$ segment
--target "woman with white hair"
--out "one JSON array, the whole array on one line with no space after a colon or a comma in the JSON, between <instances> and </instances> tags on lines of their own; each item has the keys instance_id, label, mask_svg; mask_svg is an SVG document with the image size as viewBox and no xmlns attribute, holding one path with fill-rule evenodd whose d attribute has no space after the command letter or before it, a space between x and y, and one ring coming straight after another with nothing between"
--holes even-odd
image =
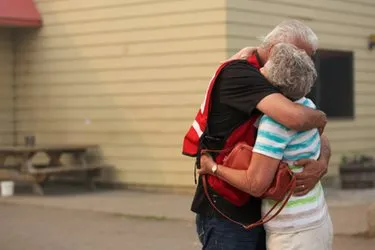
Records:
<instances>
[{"instance_id":1,"label":"woman with white hair","mask_svg":"<svg viewBox=\"0 0 375 250\"><path fill-rule=\"evenodd\" d=\"M218 165L207 155L202 156L200 174L213 174L212 168L216 168L215 175L235 187L256 197L261 197L270 186L275 176L280 161L286 162L291 170L296 173L303 171L303 167L294 166L294 162L301 159L318 159L320 154L320 135L317 129L301 132L295 131L287 128L266 115L263 115L259 123L258 132L251 162L248 170L238 170ZM272 220L264 225L267 233L267 249L274 250L330 250L332 246L332 240L333 230L321 183L320 182L309 192L303 196L292 196L283 210ZM308 107L315 108L314 102L305 97L310 91L316 79L317 75L313 62L307 53L291 44L279 43L272 47L267 63L261 68L261 72L271 84L278 88L287 97L295 102ZM262 200L262 213L265 214L273 206L274 201L267 199Z\"/></svg>"}]
</instances>

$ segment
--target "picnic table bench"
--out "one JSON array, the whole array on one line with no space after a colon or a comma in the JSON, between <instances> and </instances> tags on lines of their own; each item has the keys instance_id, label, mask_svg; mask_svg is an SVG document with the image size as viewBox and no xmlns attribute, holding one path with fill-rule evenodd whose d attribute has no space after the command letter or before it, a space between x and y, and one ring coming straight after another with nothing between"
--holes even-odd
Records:
<instances>
[{"instance_id":1,"label":"picnic table bench","mask_svg":"<svg viewBox=\"0 0 375 250\"><path fill-rule=\"evenodd\" d=\"M50 176L64 174L73 174L79 172L83 173L84 177L83 180L90 189L95 189L94 177L98 176L103 168L109 166L102 164L96 164L88 163L86 159L88 150L97 148L97 145L49 145L47 146L12 146L0 147L0 180L29 181L33 186L33 191L38 194L43 195L43 184L47 181ZM48 162L45 164L34 164L33 161L34 157L40 153L44 153L48 158ZM61 157L67 154L72 156L74 164L62 164ZM5 164L9 157L15 158L19 163L10 166Z\"/></svg>"}]
</instances>

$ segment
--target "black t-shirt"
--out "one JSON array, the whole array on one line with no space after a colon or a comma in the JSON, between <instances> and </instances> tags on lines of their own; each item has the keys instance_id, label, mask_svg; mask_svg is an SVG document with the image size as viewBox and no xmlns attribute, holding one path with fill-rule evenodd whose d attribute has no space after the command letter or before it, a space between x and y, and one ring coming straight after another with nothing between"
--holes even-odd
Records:
<instances>
[{"instance_id":1,"label":"black t-shirt","mask_svg":"<svg viewBox=\"0 0 375 250\"><path fill-rule=\"evenodd\" d=\"M208 122L208 128L205 134L211 139L207 139L203 146L212 149L222 149L225 140L235 128L242 124L249 119L252 114L259 112L256 108L257 104L265 97L274 93L279 93L279 91L267 81L259 71L245 60L237 60L227 64L218 77L212 91L211 106ZM260 200L252 197L248 203L241 207L236 207L224 199L214 195L217 207L231 217L244 223L250 223L254 222L260 218ZM210 206L204 194L203 187L200 178L192 206L192 211L200 214L213 215L219 216Z\"/></svg>"}]
</instances>

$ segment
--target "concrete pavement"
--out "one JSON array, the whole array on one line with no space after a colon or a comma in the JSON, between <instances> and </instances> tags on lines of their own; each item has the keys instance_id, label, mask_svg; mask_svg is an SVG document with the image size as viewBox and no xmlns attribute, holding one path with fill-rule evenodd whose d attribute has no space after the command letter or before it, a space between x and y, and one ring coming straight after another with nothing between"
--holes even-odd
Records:
<instances>
[{"instance_id":1,"label":"concrete pavement","mask_svg":"<svg viewBox=\"0 0 375 250\"><path fill-rule=\"evenodd\" d=\"M71 209L57 209L48 206L44 207L29 205L4 204L0 205L0 250L7 250L100 250L104 249L109 250L121 249L132 250L197 250L201 248L196 235L194 223L185 221L171 220L155 220L114 216L107 213L100 213ZM334 239L333 250L371 250L375 244L375 239L368 239L361 237L337 236Z\"/></svg>"},{"instance_id":2,"label":"concrete pavement","mask_svg":"<svg viewBox=\"0 0 375 250\"><path fill-rule=\"evenodd\" d=\"M72 187L52 185L46 189L46 195L41 197L33 195L29 193L17 193L16 196L8 198L0 198L0 204L7 204L29 205L72 210L76 210L103 213L128 217L135 217L155 219L166 219L193 222L195 216L189 210L192 197L192 194L173 194L123 190L98 190L94 192L89 192L79 187ZM368 232L368 218L369 214L368 210L371 204L375 202L375 190L345 191L333 189L326 189L326 195L336 235L360 235Z\"/></svg>"},{"instance_id":3,"label":"concrete pavement","mask_svg":"<svg viewBox=\"0 0 375 250\"><path fill-rule=\"evenodd\" d=\"M97 213L85 211L62 209L56 209L49 207L41 207L24 205L0 204L0 219L1 223L0 232L0 250L116 250L120 249L129 250L196 250L200 249L198 240L195 233L195 228L192 222L167 220L158 221L156 220L127 218L115 216L104 213Z\"/></svg>"}]
</instances>

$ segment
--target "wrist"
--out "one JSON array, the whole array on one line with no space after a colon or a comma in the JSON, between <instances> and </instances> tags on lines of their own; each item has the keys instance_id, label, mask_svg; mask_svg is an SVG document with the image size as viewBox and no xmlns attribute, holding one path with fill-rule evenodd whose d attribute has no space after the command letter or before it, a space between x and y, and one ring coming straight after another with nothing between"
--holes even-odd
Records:
<instances>
[{"instance_id":1,"label":"wrist","mask_svg":"<svg viewBox=\"0 0 375 250\"><path fill-rule=\"evenodd\" d=\"M216 163L214 163L211 168L211 174L216 176L217 174L218 168L218 164Z\"/></svg>"},{"instance_id":2,"label":"wrist","mask_svg":"<svg viewBox=\"0 0 375 250\"><path fill-rule=\"evenodd\" d=\"M319 161L321 164L320 178L322 178L328 171L328 162L324 159L320 159Z\"/></svg>"},{"instance_id":3,"label":"wrist","mask_svg":"<svg viewBox=\"0 0 375 250\"><path fill-rule=\"evenodd\" d=\"M318 160L319 162L325 166L326 169L328 166L328 160L324 157L320 157Z\"/></svg>"},{"instance_id":4,"label":"wrist","mask_svg":"<svg viewBox=\"0 0 375 250\"><path fill-rule=\"evenodd\" d=\"M319 110L321 116L320 121L320 126L318 127L325 127L328 121L327 116L323 111Z\"/></svg>"}]
</instances>

